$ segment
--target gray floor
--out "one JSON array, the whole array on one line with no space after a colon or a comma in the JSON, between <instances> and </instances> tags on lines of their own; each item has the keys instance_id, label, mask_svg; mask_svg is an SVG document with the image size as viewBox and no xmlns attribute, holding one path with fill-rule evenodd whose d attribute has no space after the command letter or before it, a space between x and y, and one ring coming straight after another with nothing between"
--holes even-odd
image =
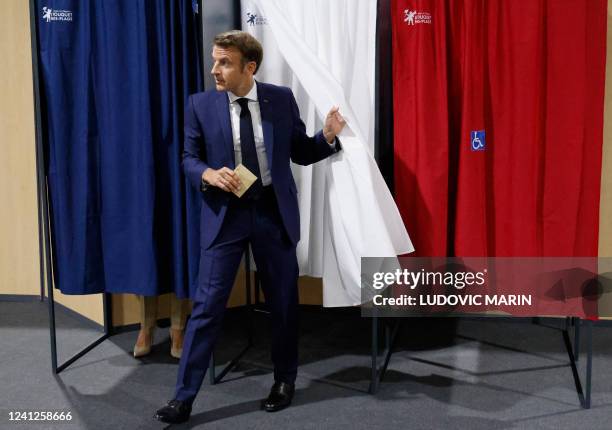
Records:
<instances>
[{"instance_id":1,"label":"gray floor","mask_svg":"<svg viewBox=\"0 0 612 430\"><path fill-rule=\"evenodd\" d=\"M236 372L230 373L223 383L211 387L207 381L195 403L191 422L172 428L336 429L435 429L439 428L458 429L612 429L612 327L594 327L594 377L592 410L581 409L560 333L556 330L532 324L525 320L429 319L404 319L386 377L375 397L366 393L370 372L370 321L353 312L324 311L317 308L307 308L302 311L301 363L294 406L284 411L272 414L259 411L259 400L267 395L271 381L266 316L258 315L255 320L256 344L247 354ZM0 302L0 429L10 428L148 429L165 428L152 419L153 412L171 397L178 363L170 357L167 329L157 329L153 354L142 361L130 357L136 332L121 333L104 342L55 378L51 373L47 306L37 302L22 303ZM62 361L99 336L98 332L58 310L58 342ZM228 312L217 354L217 362L222 362L239 350L244 338L241 312ZM10 423L8 411L71 411L73 418L70 422Z\"/></svg>"}]
</instances>

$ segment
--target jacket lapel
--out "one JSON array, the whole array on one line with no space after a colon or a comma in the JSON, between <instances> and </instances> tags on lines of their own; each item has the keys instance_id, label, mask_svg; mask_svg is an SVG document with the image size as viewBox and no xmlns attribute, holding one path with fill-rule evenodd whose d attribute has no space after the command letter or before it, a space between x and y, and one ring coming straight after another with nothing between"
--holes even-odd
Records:
<instances>
[{"instance_id":1,"label":"jacket lapel","mask_svg":"<svg viewBox=\"0 0 612 430\"><path fill-rule=\"evenodd\" d=\"M264 86L260 83L256 81L262 124L264 143L269 169L272 170L273 152L274 143L273 112L271 106L271 101Z\"/></svg>"},{"instance_id":2,"label":"jacket lapel","mask_svg":"<svg viewBox=\"0 0 612 430\"><path fill-rule=\"evenodd\" d=\"M228 167L235 169L235 163L233 141L229 108L229 99L227 93L224 91L218 93L217 103L217 113L219 118L223 136L224 139L223 144L229 163Z\"/></svg>"}]
</instances>

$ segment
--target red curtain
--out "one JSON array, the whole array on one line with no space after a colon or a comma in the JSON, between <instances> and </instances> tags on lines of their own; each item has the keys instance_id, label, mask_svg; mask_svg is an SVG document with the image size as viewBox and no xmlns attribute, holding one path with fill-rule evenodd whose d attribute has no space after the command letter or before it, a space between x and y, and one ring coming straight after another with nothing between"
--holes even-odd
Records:
<instances>
[{"instance_id":1,"label":"red curtain","mask_svg":"<svg viewBox=\"0 0 612 430\"><path fill-rule=\"evenodd\" d=\"M393 42L395 190L397 202L418 254L422 256L597 256L603 118L607 0L539 0L521 1L499 0L392 0Z\"/></svg>"}]
</instances>

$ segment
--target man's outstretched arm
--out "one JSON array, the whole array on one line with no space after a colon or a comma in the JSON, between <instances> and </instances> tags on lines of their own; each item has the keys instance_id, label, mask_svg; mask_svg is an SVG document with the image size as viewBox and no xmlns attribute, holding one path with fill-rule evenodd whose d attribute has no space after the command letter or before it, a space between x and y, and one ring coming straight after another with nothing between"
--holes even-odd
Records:
<instances>
[{"instance_id":1,"label":"man's outstretched arm","mask_svg":"<svg viewBox=\"0 0 612 430\"><path fill-rule=\"evenodd\" d=\"M309 137L306 133L304 124L300 117L298 106L292 93L291 92L290 99L293 122L293 130L291 154L291 160L297 164L304 165L312 164L325 158L341 149L340 143L336 136L340 133L346 123L338 111L338 107L333 107L326 116L324 128L312 137Z\"/></svg>"}]
</instances>

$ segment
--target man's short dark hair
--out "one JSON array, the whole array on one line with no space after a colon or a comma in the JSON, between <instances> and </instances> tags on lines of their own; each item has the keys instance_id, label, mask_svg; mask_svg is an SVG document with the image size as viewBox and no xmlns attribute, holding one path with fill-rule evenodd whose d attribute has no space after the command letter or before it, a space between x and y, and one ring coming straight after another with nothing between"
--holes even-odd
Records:
<instances>
[{"instance_id":1,"label":"man's short dark hair","mask_svg":"<svg viewBox=\"0 0 612 430\"><path fill-rule=\"evenodd\" d=\"M228 48L233 47L239 50L242 55L242 68L249 62L254 61L256 64L255 72L256 74L263 59L263 48L257 39L250 34L246 32L238 30L234 30L218 34L214 39L213 44L222 48Z\"/></svg>"}]
</instances>

